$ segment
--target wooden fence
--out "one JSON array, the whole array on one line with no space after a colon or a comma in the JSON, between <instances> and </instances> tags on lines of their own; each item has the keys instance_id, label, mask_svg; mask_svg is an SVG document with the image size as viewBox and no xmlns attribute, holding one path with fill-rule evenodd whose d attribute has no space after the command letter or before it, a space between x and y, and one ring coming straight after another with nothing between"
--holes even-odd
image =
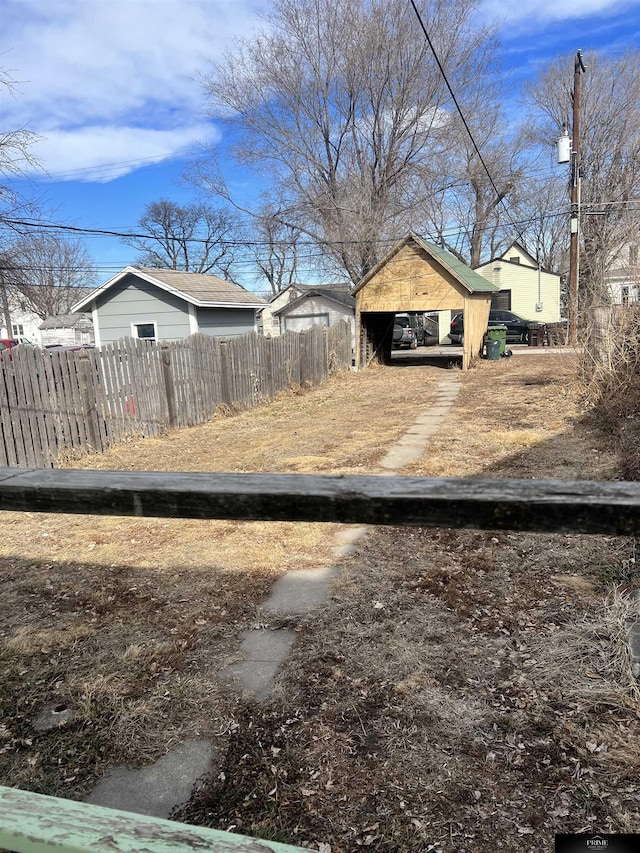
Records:
<instances>
[{"instance_id":1,"label":"wooden fence","mask_svg":"<svg viewBox=\"0 0 640 853\"><path fill-rule=\"evenodd\" d=\"M330 374L351 367L351 332L348 322L324 329L319 327L270 339L254 333L226 341L199 334L182 341L162 344L130 338L95 349L73 352L18 347L0 357L0 466L53 467L64 451L100 452L132 435L155 436L169 428L191 426L208 421L219 407L248 408L270 400L290 386L322 383Z\"/></svg>"}]
</instances>

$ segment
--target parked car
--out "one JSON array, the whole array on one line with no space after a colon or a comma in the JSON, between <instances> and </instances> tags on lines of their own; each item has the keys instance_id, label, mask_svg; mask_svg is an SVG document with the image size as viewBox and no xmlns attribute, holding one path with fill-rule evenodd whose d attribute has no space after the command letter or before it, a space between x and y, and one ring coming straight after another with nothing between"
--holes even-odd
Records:
<instances>
[{"instance_id":1,"label":"parked car","mask_svg":"<svg viewBox=\"0 0 640 853\"><path fill-rule=\"evenodd\" d=\"M419 322L417 317L406 314L397 314L394 320L393 343L393 348L399 348L406 347L414 349L418 346L426 346L427 342L427 331L423 323Z\"/></svg>"},{"instance_id":2,"label":"parked car","mask_svg":"<svg viewBox=\"0 0 640 853\"><path fill-rule=\"evenodd\" d=\"M528 334L530 325L536 325L534 321L529 321L510 311L502 310L491 310L489 314L488 328L502 325L507 327L506 337L508 342L515 343L519 342L528 343ZM463 313L459 313L452 318L450 330L448 336L452 342L462 345L464 338L464 317Z\"/></svg>"}]
</instances>

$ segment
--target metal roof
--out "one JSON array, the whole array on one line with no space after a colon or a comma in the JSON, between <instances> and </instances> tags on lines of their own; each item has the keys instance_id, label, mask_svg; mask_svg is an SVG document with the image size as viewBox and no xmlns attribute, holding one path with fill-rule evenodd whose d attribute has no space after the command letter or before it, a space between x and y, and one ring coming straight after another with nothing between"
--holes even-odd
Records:
<instances>
[{"instance_id":1,"label":"metal roof","mask_svg":"<svg viewBox=\"0 0 640 853\"><path fill-rule=\"evenodd\" d=\"M417 236L413 232L409 232L405 237L398 241L388 253L356 286L352 292L354 295L367 284L370 279L382 268L389 263L402 247L412 242L422 249L448 271L471 293L480 292L490 293L497 292L499 288L487 280L446 250Z\"/></svg>"}]
</instances>

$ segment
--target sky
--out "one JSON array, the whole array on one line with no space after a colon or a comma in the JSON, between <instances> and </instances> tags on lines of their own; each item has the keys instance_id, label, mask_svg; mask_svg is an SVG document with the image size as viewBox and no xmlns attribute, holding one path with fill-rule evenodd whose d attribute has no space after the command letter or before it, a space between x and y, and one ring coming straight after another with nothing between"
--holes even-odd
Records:
<instances>
[{"instance_id":1,"label":"sky","mask_svg":"<svg viewBox=\"0 0 640 853\"><path fill-rule=\"evenodd\" d=\"M182 179L192 159L206 146L215 146L230 188L247 201L256 182L227 158L225 137L221 127L206 116L201 75L242 37L249 37L271 6L268 0L25 0L0 0L0 65L16 83L11 94L0 89L0 132L24 126L40 137L33 150L41 165L24 179L10 182L14 189L38 200L45 219L81 227L120 231L132 229L148 203L163 197L182 203L194 200L195 189ZM513 76L514 106L519 86L554 56L601 49L615 56L638 44L640 33L640 2L593 0L480 0L479 16L499 22L504 66ZM115 238L87 237L101 283L135 259L135 252Z\"/></svg>"}]
</instances>

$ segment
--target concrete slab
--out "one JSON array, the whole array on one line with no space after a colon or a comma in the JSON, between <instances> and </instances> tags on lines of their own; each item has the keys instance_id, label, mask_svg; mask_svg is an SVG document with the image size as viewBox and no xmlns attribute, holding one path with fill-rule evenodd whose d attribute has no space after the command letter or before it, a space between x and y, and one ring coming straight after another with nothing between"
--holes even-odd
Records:
<instances>
[{"instance_id":1,"label":"concrete slab","mask_svg":"<svg viewBox=\"0 0 640 853\"><path fill-rule=\"evenodd\" d=\"M337 545L332 548L332 553L337 557L342 557L349 556L353 554L357 551L357 545L353 543L345 543L343 544Z\"/></svg>"},{"instance_id":2,"label":"concrete slab","mask_svg":"<svg viewBox=\"0 0 640 853\"><path fill-rule=\"evenodd\" d=\"M280 662L252 661L241 661L225 668L221 674L223 678L236 682L241 690L252 693L257 702L263 702L269 696L273 689Z\"/></svg>"},{"instance_id":3,"label":"concrete slab","mask_svg":"<svg viewBox=\"0 0 640 853\"><path fill-rule=\"evenodd\" d=\"M417 448L408 446L396 446L393 450L388 453L380 463L383 468L396 470L421 457L424 448L423 446Z\"/></svg>"},{"instance_id":4,"label":"concrete slab","mask_svg":"<svg viewBox=\"0 0 640 853\"><path fill-rule=\"evenodd\" d=\"M406 432L403 437L408 436L425 436L430 437L441 425L440 421L429 421L429 422L412 425Z\"/></svg>"},{"instance_id":5,"label":"concrete slab","mask_svg":"<svg viewBox=\"0 0 640 853\"><path fill-rule=\"evenodd\" d=\"M85 801L92 804L167 819L174 809L188 801L199 779L210 771L214 752L211 743L205 740L192 740L178 745L153 764L137 769L124 766L118 767L100 781Z\"/></svg>"},{"instance_id":6,"label":"concrete slab","mask_svg":"<svg viewBox=\"0 0 640 853\"><path fill-rule=\"evenodd\" d=\"M435 423L440 424L443 418L443 414L430 412L419 416L415 419L414 424L422 424Z\"/></svg>"},{"instance_id":7,"label":"concrete slab","mask_svg":"<svg viewBox=\"0 0 640 853\"><path fill-rule=\"evenodd\" d=\"M357 526L353 525L337 532L334 537L337 542L354 543L365 537L368 532L368 528L365 526Z\"/></svg>"},{"instance_id":8,"label":"concrete slab","mask_svg":"<svg viewBox=\"0 0 640 853\"><path fill-rule=\"evenodd\" d=\"M398 441L398 448L405 449L405 448L414 449L418 452L418 456L422 454L426 448L426 443L425 439L418 438L417 436L405 436Z\"/></svg>"},{"instance_id":9,"label":"concrete slab","mask_svg":"<svg viewBox=\"0 0 640 853\"><path fill-rule=\"evenodd\" d=\"M281 663L288 655L296 635L294 631L286 629L269 630L265 629L251 630L241 632L241 651L247 660L259 662L270 662Z\"/></svg>"},{"instance_id":10,"label":"concrete slab","mask_svg":"<svg viewBox=\"0 0 640 853\"><path fill-rule=\"evenodd\" d=\"M224 678L236 681L241 689L253 693L258 702L264 701L272 691L278 669L289 653L295 638L295 632L287 629L245 631L241 633L241 652L245 655L245 660L234 663L224 669L220 674Z\"/></svg>"},{"instance_id":11,"label":"concrete slab","mask_svg":"<svg viewBox=\"0 0 640 853\"><path fill-rule=\"evenodd\" d=\"M262 606L263 611L288 615L297 615L307 613L319 607L327 598L329 583L336 573L336 569L332 567L290 571L276 582L273 586L269 597ZM333 549L336 553L341 549L355 549L355 544L348 542L344 542Z\"/></svg>"}]
</instances>

